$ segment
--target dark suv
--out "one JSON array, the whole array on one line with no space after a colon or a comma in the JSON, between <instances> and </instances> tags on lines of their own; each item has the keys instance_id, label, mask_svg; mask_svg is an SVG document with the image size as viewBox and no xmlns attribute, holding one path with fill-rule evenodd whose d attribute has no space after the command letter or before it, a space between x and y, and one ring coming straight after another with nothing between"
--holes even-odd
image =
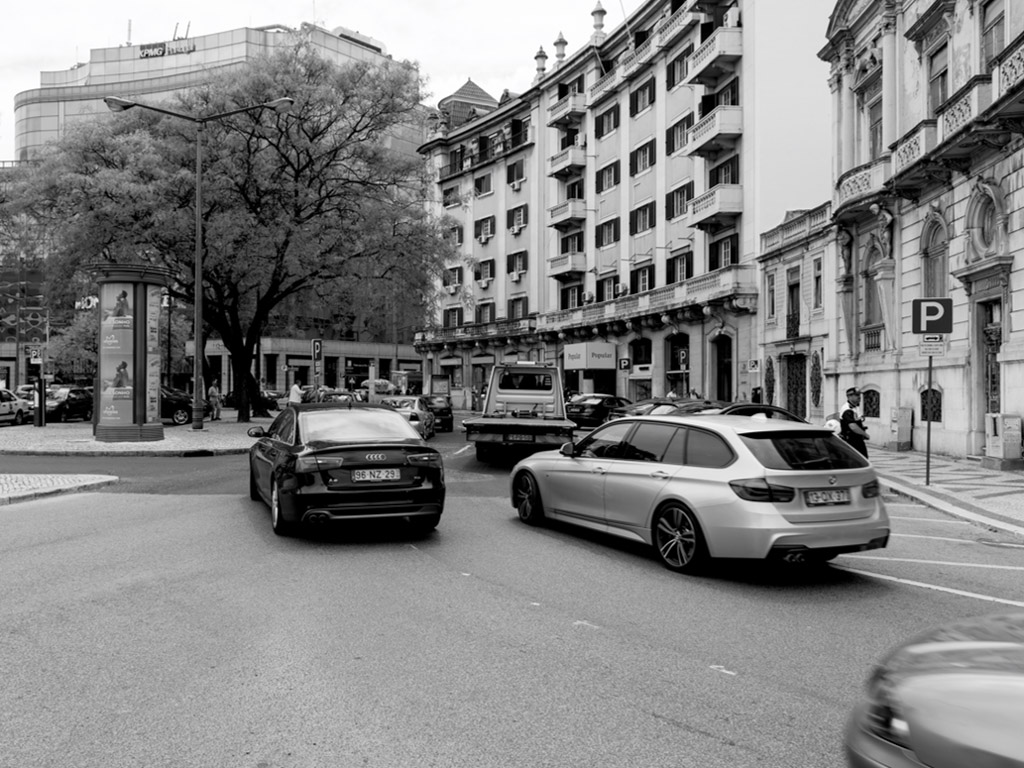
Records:
<instances>
[{"instance_id":1,"label":"dark suv","mask_svg":"<svg viewBox=\"0 0 1024 768\"><path fill-rule=\"evenodd\" d=\"M93 395L83 387L61 387L47 391L45 404L47 421L58 422L64 422L74 419L91 420L93 413Z\"/></svg>"},{"instance_id":2,"label":"dark suv","mask_svg":"<svg viewBox=\"0 0 1024 768\"><path fill-rule=\"evenodd\" d=\"M453 412L450 397L437 395L423 397L434 416L437 431L443 431L452 432L454 428Z\"/></svg>"}]
</instances>

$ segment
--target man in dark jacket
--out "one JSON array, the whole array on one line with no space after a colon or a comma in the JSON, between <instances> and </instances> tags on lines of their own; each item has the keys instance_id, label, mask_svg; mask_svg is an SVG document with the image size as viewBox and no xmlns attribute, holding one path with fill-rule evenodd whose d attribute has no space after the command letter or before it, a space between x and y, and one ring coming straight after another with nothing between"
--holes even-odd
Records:
<instances>
[{"instance_id":1,"label":"man in dark jacket","mask_svg":"<svg viewBox=\"0 0 1024 768\"><path fill-rule=\"evenodd\" d=\"M861 395L858 389L851 387L846 392L847 400L840 411L840 436L866 458L868 454L866 446L866 441L868 434L859 411L859 407L861 400Z\"/></svg>"}]
</instances>

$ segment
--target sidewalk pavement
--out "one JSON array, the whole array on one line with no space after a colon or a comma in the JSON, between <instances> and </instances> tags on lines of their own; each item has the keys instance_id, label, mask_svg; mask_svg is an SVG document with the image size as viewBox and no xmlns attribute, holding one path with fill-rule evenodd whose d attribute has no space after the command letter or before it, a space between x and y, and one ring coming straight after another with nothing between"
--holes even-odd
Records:
<instances>
[{"instance_id":1,"label":"sidewalk pavement","mask_svg":"<svg viewBox=\"0 0 1024 768\"><path fill-rule=\"evenodd\" d=\"M0 428L0 505L57 493L72 492L118 482L116 477L70 474L3 474L3 455L60 455L73 456L102 455L189 457L247 453L254 440L245 433L252 426L270 424L271 418L255 417L248 423L237 423L235 410L225 410L222 421L205 422L203 430L193 430L190 425L165 428L165 440L152 442L104 443L93 440L91 423L54 424L39 428L28 425ZM944 513L1024 537L1024 471L997 471L982 468L977 460L952 458L933 454L930 459L921 451L895 452L869 446L869 455L884 485L891 491L917 500ZM470 412L456 412L456 422L469 416ZM74 462L70 459L68 469L73 470Z\"/></svg>"}]
</instances>

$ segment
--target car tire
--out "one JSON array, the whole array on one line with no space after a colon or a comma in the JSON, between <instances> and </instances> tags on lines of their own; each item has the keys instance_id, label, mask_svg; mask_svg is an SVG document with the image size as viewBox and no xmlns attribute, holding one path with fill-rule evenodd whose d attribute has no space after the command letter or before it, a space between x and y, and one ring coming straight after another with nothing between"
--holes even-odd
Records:
<instances>
[{"instance_id":1,"label":"car tire","mask_svg":"<svg viewBox=\"0 0 1024 768\"><path fill-rule=\"evenodd\" d=\"M486 462L490 461L493 455L492 447L489 444L478 442L476 444L476 459L481 462Z\"/></svg>"},{"instance_id":2,"label":"car tire","mask_svg":"<svg viewBox=\"0 0 1024 768\"><path fill-rule=\"evenodd\" d=\"M652 531L652 540L655 551L662 564L670 570L680 573L696 573L705 565L708 558L707 548L698 522L694 514L679 502L670 502L661 508L655 515Z\"/></svg>"},{"instance_id":3,"label":"car tire","mask_svg":"<svg viewBox=\"0 0 1024 768\"><path fill-rule=\"evenodd\" d=\"M93 412L92 407L85 412L84 416L84 420L87 421L91 421L93 417Z\"/></svg>"},{"instance_id":4,"label":"car tire","mask_svg":"<svg viewBox=\"0 0 1024 768\"><path fill-rule=\"evenodd\" d=\"M186 408L179 406L175 406L171 416L172 423L177 426L181 426L189 422L190 418L190 412Z\"/></svg>"},{"instance_id":5,"label":"car tire","mask_svg":"<svg viewBox=\"0 0 1024 768\"><path fill-rule=\"evenodd\" d=\"M424 537L432 533L438 527L441 517L441 512L429 515L412 517L409 521L414 535Z\"/></svg>"},{"instance_id":6,"label":"car tire","mask_svg":"<svg viewBox=\"0 0 1024 768\"><path fill-rule=\"evenodd\" d=\"M276 480L271 480L271 494L270 507L272 528L274 533L279 536L284 537L291 536L294 528L293 524L285 520L281 512L278 486Z\"/></svg>"},{"instance_id":7,"label":"car tire","mask_svg":"<svg viewBox=\"0 0 1024 768\"><path fill-rule=\"evenodd\" d=\"M513 487L515 504L519 518L524 523L534 526L541 525L544 521L543 506L536 478L529 472L523 471L516 476Z\"/></svg>"},{"instance_id":8,"label":"car tire","mask_svg":"<svg viewBox=\"0 0 1024 768\"><path fill-rule=\"evenodd\" d=\"M24 423L24 416L23 412L19 410L15 414L13 422L14 425L19 426Z\"/></svg>"},{"instance_id":9,"label":"car tire","mask_svg":"<svg viewBox=\"0 0 1024 768\"><path fill-rule=\"evenodd\" d=\"M249 480L249 491L250 499L256 501L260 501L262 500L256 480L255 475L250 465Z\"/></svg>"},{"instance_id":10,"label":"car tire","mask_svg":"<svg viewBox=\"0 0 1024 768\"><path fill-rule=\"evenodd\" d=\"M61 423L67 423L68 419L68 414L66 409L60 409L57 420Z\"/></svg>"}]
</instances>

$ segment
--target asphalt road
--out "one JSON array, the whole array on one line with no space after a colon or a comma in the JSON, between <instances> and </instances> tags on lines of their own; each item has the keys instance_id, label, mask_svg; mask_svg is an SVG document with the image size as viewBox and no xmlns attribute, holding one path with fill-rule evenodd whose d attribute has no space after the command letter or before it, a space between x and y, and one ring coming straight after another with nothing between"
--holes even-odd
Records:
<instances>
[{"instance_id":1,"label":"asphalt road","mask_svg":"<svg viewBox=\"0 0 1024 768\"><path fill-rule=\"evenodd\" d=\"M60 497L0 507L0 663L0 766L252 766L489 767L594 766L715 768L841 766L840 731L873 660L896 642L930 624L1005 608L998 601L1021 601L1021 550L1011 538L890 499L895 535L889 550L839 558L837 567L799 568L724 563L698 579L669 573L643 547L565 527L531 528L520 524L507 500L507 468L479 465L457 436L443 436L451 493L439 531L424 540L375 526L292 540L273 536L266 507L248 499L243 457L117 461L134 467L128 490Z\"/></svg>"}]
</instances>

